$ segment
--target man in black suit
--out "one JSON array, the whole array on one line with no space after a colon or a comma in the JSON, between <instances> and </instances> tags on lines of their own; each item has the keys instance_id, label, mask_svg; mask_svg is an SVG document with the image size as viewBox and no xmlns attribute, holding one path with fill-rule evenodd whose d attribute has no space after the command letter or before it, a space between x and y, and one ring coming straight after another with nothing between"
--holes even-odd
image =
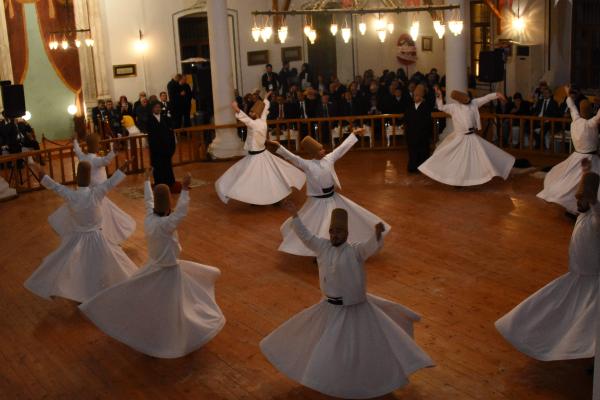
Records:
<instances>
[{"instance_id":1,"label":"man in black suit","mask_svg":"<svg viewBox=\"0 0 600 400\"><path fill-rule=\"evenodd\" d=\"M172 167L172 157L175 152L176 143L169 118L161 113L161 103L158 101L151 103L151 114L147 122L148 141L150 154L150 160L153 170L154 184L166 184L173 189L175 179Z\"/></svg>"},{"instance_id":2,"label":"man in black suit","mask_svg":"<svg viewBox=\"0 0 600 400\"><path fill-rule=\"evenodd\" d=\"M179 82L179 100L178 105L180 114L182 118L182 125L178 126L187 127L191 126L190 112L191 114L191 102L193 97L192 90L190 86L187 82L186 76L182 76Z\"/></svg>"},{"instance_id":3,"label":"man in black suit","mask_svg":"<svg viewBox=\"0 0 600 400\"><path fill-rule=\"evenodd\" d=\"M533 108L532 113L534 116L550 118L560 117L560 111L557 103L553 98L553 94L549 87L544 87L542 90L542 98L537 101ZM534 147L540 146L540 139L543 132L545 150L550 149L550 142L551 122L544 122L543 126L540 126L540 121L535 121L534 128Z\"/></svg>"},{"instance_id":4,"label":"man in black suit","mask_svg":"<svg viewBox=\"0 0 600 400\"><path fill-rule=\"evenodd\" d=\"M159 98L161 105L161 113L171 118L171 106L170 102L168 98L167 92L163 91L161 92L160 93Z\"/></svg>"},{"instance_id":5,"label":"man in black suit","mask_svg":"<svg viewBox=\"0 0 600 400\"><path fill-rule=\"evenodd\" d=\"M406 109L403 120L408 148L408 153L409 157L408 164L408 173L418 173L418 167L430 156L430 145L432 137L433 129L431 113L433 108L425 101L425 87L420 84L415 87L413 94L413 100Z\"/></svg>"},{"instance_id":6,"label":"man in black suit","mask_svg":"<svg viewBox=\"0 0 600 400\"><path fill-rule=\"evenodd\" d=\"M94 125L98 130L99 128L99 122L104 120L107 116L106 104L105 100L99 99L101 100L98 100L97 106L92 108L92 117Z\"/></svg>"},{"instance_id":7,"label":"man in black suit","mask_svg":"<svg viewBox=\"0 0 600 400\"><path fill-rule=\"evenodd\" d=\"M290 69L289 61L284 61L283 64L282 68L279 73L278 75L279 83L281 90L281 94L286 95L288 91L290 84L291 84L290 79L292 76L292 72Z\"/></svg>"},{"instance_id":8,"label":"man in black suit","mask_svg":"<svg viewBox=\"0 0 600 400\"><path fill-rule=\"evenodd\" d=\"M183 76L180 74L176 74L167 85L168 98L170 99L171 113L171 118L175 128L180 128L182 115L181 114L181 107L179 103L180 91L180 87L179 82Z\"/></svg>"},{"instance_id":9,"label":"man in black suit","mask_svg":"<svg viewBox=\"0 0 600 400\"><path fill-rule=\"evenodd\" d=\"M271 64L266 64L266 72L263 74L261 79L262 85L267 92L272 92L277 93L279 88L279 78L277 74L273 72Z\"/></svg>"}]
</instances>

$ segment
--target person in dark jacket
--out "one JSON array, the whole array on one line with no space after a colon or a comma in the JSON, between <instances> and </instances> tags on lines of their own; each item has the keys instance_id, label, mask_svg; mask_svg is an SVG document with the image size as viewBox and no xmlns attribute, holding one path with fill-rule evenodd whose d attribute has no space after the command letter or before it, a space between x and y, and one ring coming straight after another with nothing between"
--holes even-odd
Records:
<instances>
[{"instance_id":1,"label":"person in dark jacket","mask_svg":"<svg viewBox=\"0 0 600 400\"><path fill-rule=\"evenodd\" d=\"M175 137L171 128L171 122L167 116L161 113L161 103L157 101L151 104L151 114L148 119L147 124L148 140L150 155L150 160L153 170L154 184L165 184L169 186L172 192L177 192L174 185L175 181L172 165L172 156L174 155L176 146Z\"/></svg>"},{"instance_id":2,"label":"person in dark jacket","mask_svg":"<svg viewBox=\"0 0 600 400\"><path fill-rule=\"evenodd\" d=\"M426 91L424 86L420 84L415 87L413 94L413 99L410 104L406 109L403 120L405 128L409 159L408 162L408 173L417 173L420 165L430 157L430 146L432 137L433 129L431 113L432 111L431 105L425 100Z\"/></svg>"}]
</instances>

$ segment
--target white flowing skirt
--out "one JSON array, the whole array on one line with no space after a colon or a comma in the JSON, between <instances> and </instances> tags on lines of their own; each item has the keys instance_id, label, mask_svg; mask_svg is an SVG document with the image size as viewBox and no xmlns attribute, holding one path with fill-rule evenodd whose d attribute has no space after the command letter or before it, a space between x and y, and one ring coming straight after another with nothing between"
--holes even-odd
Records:
<instances>
[{"instance_id":1,"label":"white flowing skirt","mask_svg":"<svg viewBox=\"0 0 600 400\"><path fill-rule=\"evenodd\" d=\"M110 241L114 243L119 244L126 240L135 231L136 225L135 220L118 207L118 206L107 197L101 201L102 223L102 228L104 236ZM64 204L48 217L48 221L57 234L62 238L73 232L75 227L75 223L68 208L68 204Z\"/></svg>"},{"instance_id":2,"label":"white flowing skirt","mask_svg":"<svg viewBox=\"0 0 600 400\"><path fill-rule=\"evenodd\" d=\"M336 192L332 197L326 198L320 198L308 197L305 203L298 213L300 218L309 231L319 237L328 239L331 215L332 210L336 208L344 208L348 213L348 217L349 233L348 242L353 243L362 243L368 241L374 233L374 226L380 222L383 222L385 227L384 236L391 230L391 226L374 214L345 197ZM302 256L315 256L314 252L304 245L293 229L292 224L292 218L289 218L279 227L284 239L277 250L287 253Z\"/></svg>"},{"instance_id":3,"label":"white flowing skirt","mask_svg":"<svg viewBox=\"0 0 600 400\"><path fill-rule=\"evenodd\" d=\"M264 355L278 370L296 382L327 395L343 398L356 399L370 398L386 394L408 383L408 376L419 369L433 366L432 360L413 340L413 322L420 320L420 316L408 308L372 295L367 295L367 301L356 305L348 306L333 305L324 300L294 316L261 341L260 346Z\"/></svg>"},{"instance_id":4,"label":"white flowing skirt","mask_svg":"<svg viewBox=\"0 0 600 400\"><path fill-rule=\"evenodd\" d=\"M544 361L563 360L593 357L595 353L595 342L597 319L598 319L596 306L599 286L599 275L582 275L571 271L558 278L536 292L495 323L497 329L515 348L533 358Z\"/></svg>"},{"instance_id":5,"label":"white flowing skirt","mask_svg":"<svg viewBox=\"0 0 600 400\"><path fill-rule=\"evenodd\" d=\"M229 168L215 183L215 189L220 199L225 203L232 199L251 204L260 205L269 205L279 202L291 193L291 188L295 187L300 190L305 183L306 177L302 171L266 150L259 154L246 156Z\"/></svg>"},{"instance_id":6,"label":"white flowing skirt","mask_svg":"<svg viewBox=\"0 0 600 400\"><path fill-rule=\"evenodd\" d=\"M430 158L417 168L432 179L445 184L455 186L471 186L486 183L497 175L507 180L516 158L475 134L468 135L453 133L440 144Z\"/></svg>"},{"instance_id":7,"label":"white flowing skirt","mask_svg":"<svg viewBox=\"0 0 600 400\"><path fill-rule=\"evenodd\" d=\"M84 232L75 232L64 237L58 249L45 258L41 265L28 279L25 283L25 287L39 296L48 299L52 296L57 296L73 300L77 302L84 302L104 289L124 280L137 271L137 267L118 245L112 243L105 239L101 231Z\"/></svg>"},{"instance_id":8,"label":"white flowing skirt","mask_svg":"<svg viewBox=\"0 0 600 400\"><path fill-rule=\"evenodd\" d=\"M178 265L169 267L146 266L129 279L102 292L80 306L81 311L101 330L115 339L142 353L159 358L174 358L181 357L201 347L219 333L225 323L225 319L215 300L214 284L220 273L219 269L187 261L178 261Z\"/></svg>"},{"instance_id":9,"label":"white flowing skirt","mask_svg":"<svg viewBox=\"0 0 600 400\"><path fill-rule=\"evenodd\" d=\"M553 167L548 173L544 180L544 189L536 195L548 202L558 203L568 211L575 214L578 213L577 208L577 203L575 196L582 174L581 167L581 161L586 158L592 160L592 172L600 173L600 158L596 155L584 154L573 152L567 159Z\"/></svg>"}]
</instances>

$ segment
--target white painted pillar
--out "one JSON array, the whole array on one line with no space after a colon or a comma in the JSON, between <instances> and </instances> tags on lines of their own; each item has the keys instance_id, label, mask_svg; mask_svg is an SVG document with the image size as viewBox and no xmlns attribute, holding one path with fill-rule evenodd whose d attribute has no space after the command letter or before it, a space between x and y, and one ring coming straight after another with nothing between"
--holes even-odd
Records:
<instances>
[{"instance_id":1,"label":"white painted pillar","mask_svg":"<svg viewBox=\"0 0 600 400\"><path fill-rule=\"evenodd\" d=\"M112 70L109 64L108 51L103 34L103 25L100 7L100 0L87 0L87 14L92 37L94 39L93 54L94 75L95 75L96 97L110 97L110 91L107 73L107 66ZM117 45L124 45L121 42ZM87 22L84 26L88 26Z\"/></svg>"},{"instance_id":2,"label":"white painted pillar","mask_svg":"<svg viewBox=\"0 0 600 400\"><path fill-rule=\"evenodd\" d=\"M215 125L232 124L236 121L230 104L234 99L233 72L232 67L230 46L227 44L230 42L227 15L227 0L207 0L207 9L210 53L214 114L214 121ZM230 158L244 154L241 141L238 136L235 128L217 130L215 139L209 147L208 151L213 158Z\"/></svg>"},{"instance_id":3,"label":"white painted pillar","mask_svg":"<svg viewBox=\"0 0 600 400\"><path fill-rule=\"evenodd\" d=\"M92 52L93 50L87 47L84 42L84 37L81 35L82 45L78 50L83 97L86 105L87 106L95 105L97 99L96 86L96 80L94 62ZM87 1L75 1L73 4L74 8L75 20L76 26L80 29L88 28L89 14Z\"/></svg>"},{"instance_id":4,"label":"white painted pillar","mask_svg":"<svg viewBox=\"0 0 600 400\"><path fill-rule=\"evenodd\" d=\"M446 34L444 35L445 45L445 64L446 86L446 102L452 103L454 100L450 98L450 93L455 90L467 92L468 88L467 75L468 52L470 23L468 19L469 11L466 7L469 7L469 2L465 0L449 0L447 4L461 4L460 14L464 24L462 33L458 36L454 36L447 27ZM449 117L444 132L440 137L440 141L444 139L453 129L452 121ZM446 24L456 10L445 11L445 18Z\"/></svg>"}]
</instances>

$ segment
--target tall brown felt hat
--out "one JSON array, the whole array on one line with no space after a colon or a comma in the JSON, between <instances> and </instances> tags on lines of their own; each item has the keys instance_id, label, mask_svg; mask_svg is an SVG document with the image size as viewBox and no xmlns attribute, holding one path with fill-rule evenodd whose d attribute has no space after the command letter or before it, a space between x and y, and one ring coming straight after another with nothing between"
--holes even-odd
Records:
<instances>
[{"instance_id":1,"label":"tall brown felt hat","mask_svg":"<svg viewBox=\"0 0 600 400\"><path fill-rule=\"evenodd\" d=\"M454 91L451 92L451 98L462 104L469 104L470 102L470 98L468 94L464 92L454 90Z\"/></svg>"},{"instance_id":2,"label":"tall brown felt hat","mask_svg":"<svg viewBox=\"0 0 600 400\"><path fill-rule=\"evenodd\" d=\"M347 231L348 229L348 214L346 210L341 208L337 208L332 211L331 216L330 229L339 229Z\"/></svg>"},{"instance_id":3,"label":"tall brown felt hat","mask_svg":"<svg viewBox=\"0 0 600 400\"><path fill-rule=\"evenodd\" d=\"M258 119L262 114L263 110L264 110L265 106L264 102L261 100L259 100L255 102L250 111L254 113Z\"/></svg>"},{"instance_id":4,"label":"tall brown felt hat","mask_svg":"<svg viewBox=\"0 0 600 400\"><path fill-rule=\"evenodd\" d=\"M76 179L77 179L77 185L80 187L89 187L91 180L91 166L90 162L86 161L82 161L78 163Z\"/></svg>"},{"instance_id":5,"label":"tall brown felt hat","mask_svg":"<svg viewBox=\"0 0 600 400\"><path fill-rule=\"evenodd\" d=\"M91 135L87 135L85 139L88 153L96 153L99 151L100 143L100 139L99 135L95 134L89 134Z\"/></svg>"},{"instance_id":6,"label":"tall brown felt hat","mask_svg":"<svg viewBox=\"0 0 600 400\"><path fill-rule=\"evenodd\" d=\"M170 191L169 186L165 184L158 184L153 188L154 194L154 209L155 213L159 214L164 215L168 214L171 208L171 204Z\"/></svg>"},{"instance_id":7,"label":"tall brown felt hat","mask_svg":"<svg viewBox=\"0 0 600 400\"><path fill-rule=\"evenodd\" d=\"M579 104L580 116L585 119L588 119L592 117L592 111L593 113L592 107L592 103L588 100L586 99L582 99Z\"/></svg>"},{"instance_id":8,"label":"tall brown felt hat","mask_svg":"<svg viewBox=\"0 0 600 400\"><path fill-rule=\"evenodd\" d=\"M316 140L310 136L306 136L301 142L301 148L305 151L307 152L313 157L317 156L319 152L323 147L323 145Z\"/></svg>"}]
</instances>

